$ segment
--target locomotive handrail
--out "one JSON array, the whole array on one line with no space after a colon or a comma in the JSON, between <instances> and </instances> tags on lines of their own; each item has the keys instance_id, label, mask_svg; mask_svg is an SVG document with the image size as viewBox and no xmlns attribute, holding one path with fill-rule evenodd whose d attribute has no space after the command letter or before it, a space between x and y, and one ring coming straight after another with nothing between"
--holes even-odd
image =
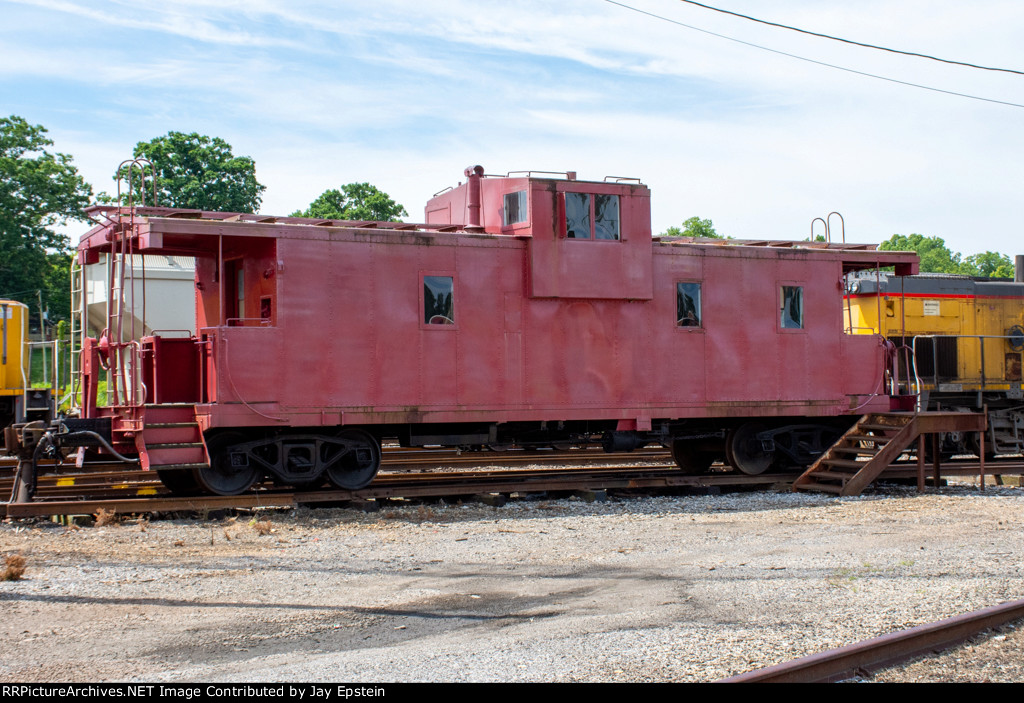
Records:
<instances>
[{"instance_id":1,"label":"locomotive handrail","mask_svg":"<svg viewBox=\"0 0 1024 703\"><path fill-rule=\"evenodd\" d=\"M981 386L985 386L987 379L985 365L985 356L984 339L999 339L1011 342L1017 338L1013 335L963 335L941 334L933 334L929 335L915 335L913 339L913 351L916 359L917 350L916 345L918 339L979 339L979 362L980 377L978 381ZM938 361L938 345L933 343L932 348L933 361L931 382L937 387L939 386Z\"/></svg>"}]
</instances>

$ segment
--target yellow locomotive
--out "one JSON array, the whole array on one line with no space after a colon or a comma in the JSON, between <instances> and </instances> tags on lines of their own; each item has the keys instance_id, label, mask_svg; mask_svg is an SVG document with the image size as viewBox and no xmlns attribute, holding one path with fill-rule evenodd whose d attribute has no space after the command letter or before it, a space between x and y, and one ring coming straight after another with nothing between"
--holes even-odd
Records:
<instances>
[{"instance_id":1,"label":"yellow locomotive","mask_svg":"<svg viewBox=\"0 0 1024 703\"><path fill-rule=\"evenodd\" d=\"M920 410L987 411L989 420L985 443L986 454L1015 454L1024 451L1024 394L1022 390L1022 358L1024 347L1024 282L940 274L900 276L882 274L848 280L846 300L846 326L854 333L881 334L895 345L898 363L893 370L906 393L918 394ZM978 437L952 434L943 437L943 453L978 453Z\"/></svg>"},{"instance_id":2,"label":"yellow locomotive","mask_svg":"<svg viewBox=\"0 0 1024 703\"><path fill-rule=\"evenodd\" d=\"M0 300L0 389L0 430L9 425L38 419L46 420L52 417L54 405L54 384L48 383L48 388L33 388L31 382L31 348L44 346L53 348L51 359L56 363L57 346L53 343L29 343L28 308L25 304L11 300ZM56 378L55 370L47 378L48 382Z\"/></svg>"}]
</instances>

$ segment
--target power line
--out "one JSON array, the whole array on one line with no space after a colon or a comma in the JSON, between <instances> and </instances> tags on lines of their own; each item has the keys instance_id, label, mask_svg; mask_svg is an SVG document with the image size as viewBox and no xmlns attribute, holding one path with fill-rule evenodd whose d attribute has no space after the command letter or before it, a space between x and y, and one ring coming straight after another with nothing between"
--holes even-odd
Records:
<instances>
[{"instance_id":1,"label":"power line","mask_svg":"<svg viewBox=\"0 0 1024 703\"><path fill-rule=\"evenodd\" d=\"M935 92L976 100L1019 108L1024 108L1024 104L1015 103L972 95L928 86L869 73L808 58L741 40L694 26L621 3L614 0L604 0L609 3L619 7L706 34L762 50L822 66L884 81Z\"/></svg>"},{"instance_id":2,"label":"power line","mask_svg":"<svg viewBox=\"0 0 1024 703\"><path fill-rule=\"evenodd\" d=\"M739 13L715 7L691 0L678 0L682 2L710 10L767 25L844 43L899 54L927 59L940 62L984 70L1010 73L1024 76L1024 71L1002 68L984 66L966 62L945 59L925 54L899 50L842 38L760 19Z\"/></svg>"}]
</instances>

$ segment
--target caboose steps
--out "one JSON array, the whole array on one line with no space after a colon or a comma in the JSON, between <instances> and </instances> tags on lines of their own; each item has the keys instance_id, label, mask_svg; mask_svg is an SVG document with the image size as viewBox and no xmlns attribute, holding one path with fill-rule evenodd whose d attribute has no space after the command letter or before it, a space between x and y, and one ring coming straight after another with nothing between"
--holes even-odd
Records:
<instances>
[{"instance_id":1,"label":"caboose steps","mask_svg":"<svg viewBox=\"0 0 1024 703\"><path fill-rule=\"evenodd\" d=\"M985 415L974 413L933 412L929 413L877 413L865 415L794 482L793 490L830 492L841 496L858 495L872 482L907 448L921 435L945 432L977 432L985 430Z\"/></svg>"},{"instance_id":2,"label":"caboose steps","mask_svg":"<svg viewBox=\"0 0 1024 703\"><path fill-rule=\"evenodd\" d=\"M196 421L194 406L189 404L176 404L172 405L147 405L145 409L145 421L142 432L135 441L143 469L148 470L204 467L208 465L208 455L202 434Z\"/></svg>"}]
</instances>

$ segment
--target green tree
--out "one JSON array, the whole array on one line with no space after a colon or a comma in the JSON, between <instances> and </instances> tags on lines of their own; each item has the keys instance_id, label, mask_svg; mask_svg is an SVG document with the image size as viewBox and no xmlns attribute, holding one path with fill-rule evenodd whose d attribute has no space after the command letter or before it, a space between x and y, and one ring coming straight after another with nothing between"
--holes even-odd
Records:
<instances>
[{"instance_id":1,"label":"green tree","mask_svg":"<svg viewBox=\"0 0 1024 703\"><path fill-rule=\"evenodd\" d=\"M307 209L294 212L291 216L325 219L380 221L401 221L401 217L409 215L404 207L396 202L386 193L368 183L351 183L341 186L340 190L335 189L327 190L312 202Z\"/></svg>"},{"instance_id":2,"label":"green tree","mask_svg":"<svg viewBox=\"0 0 1024 703\"><path fill-rule=\"evenodd\" d=\"M920 268L921 272L961 274L961 254L953 252L947 247L943 239L937 236L929 237L919 234L912 234L908 236L894 234L889 240L883 241L878 249L890 251L913 251L917 253L920 259Z\"/></svg>"},{"instance_id":3,"label":"green tree","mask_svg":"<svg viewBox=\"0 0 1024 703\"><path fill-rule=\"evenodd\" d=\"M68 238L54 228L71 220L86 220L82 211L92 197L91 187L81 178L69 155L49 151L53 143L44 127L30 124L20 116L0 118L0 295L27 303L34 311L38 306L38 291L44 291L44 305L50 306L55 319L69 316L67 272L70 262Z\"/></svg>"},{"instance_id":4,"label":"green tree","mask_svg":"<svg viewBox=\"0 0 1024 703\"><path fill-rule=\"evenodd\" d=\"M148 159L153 165L156 175L156 204L160 206L229 212L254 213L259 210L262 195L266 188L256 180L254 160L249 157L233 155L231 146L223 140L193 133L172 132L147 142L139 142L133 152L135 157ZM152 186L147 177L145 203L153 205ZM141 197L141 183L136 183L134 195L137 203Z\"/></svg>"},{"instance_id":5,"label":"green tree","mask_svg":"<svg viewBox=\"0 0 1024 703\"><path fill-rule=\"evenodd\" d=\"M987 251L983 253L970 255L965 258L960 271L966 275L981 277L1014 278L1014 264L1008 256L995 252Z\"/></svg>"},{"instance_id":6,"label":"green tree","mask_svg":"<svg viewBox=\"0 0 1024 703\"><path fill-rule=\"evenodd\" d=\"M978 277L991 277L1014 278L1014 264L1008 256L995 252L987 251L983 253L970 255L965 258L959 253L951 251L945 244L944 239L937 237L928 237L918 234L905 235L894 234L890 239L882 242L878 248L884 250L915 251L921 259L920 270L924 273L943 273L964 275Z\"/></svg>"},{"instance_id":7,"label":"green tree","mask_svg":"<svg viewBox=\"0 0 1024 703\"><path fill-rule=\"evenodd\" d=\"M724 239L728 237L717 233L711 219L704 219L694 216L684 221L681 228L673 226L668 228L661 236L684 236L705 238Z\"/></svg>"}]
</instances>

